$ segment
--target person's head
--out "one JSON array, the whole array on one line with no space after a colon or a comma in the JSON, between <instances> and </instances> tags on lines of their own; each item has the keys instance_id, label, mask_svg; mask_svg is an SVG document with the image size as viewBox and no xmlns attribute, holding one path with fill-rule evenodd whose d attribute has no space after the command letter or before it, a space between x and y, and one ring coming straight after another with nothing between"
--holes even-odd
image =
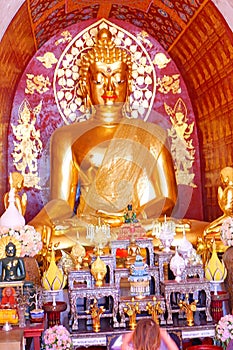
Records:
<instances>
[{"instance_id":1,"label":"person's head","mask_svg":"<svg viewBox=\"0 0 233 350\"><path fill-rule=\"evenodd\" d=\"M136 328L133 333L133 337L132 338L134 349L139 350L158 350L160 346L161 341L160 330L159 325L152 319L142 319L138 321Z\"/></svg>"},{"instance_id":2,"label":"person's head","mask_svg":"<svg viewBox=\"0 0 233 350\"><path fill-rule=\"evenodd\" d=\"M7 258L8 257L14 257L16 254L16 247L14 243L13 242L9 242L6 246L5 250Z\"/></svg>"},{"instance_id":3,"label":"person's head","mask_svg":"<svg viewBox=\"0 0 233 350\"><path fill-rule=\"evenodd\" d=\"M10 287L5 287L2 294L4 295L2 296L7 296L8 297L12 296L16 293L15 292L14 288Z\"/></svg>"},{"instance_id":4,"label":"person's head","mask_svg":"<svg viewBox=\"0 0 233 350\"><path fill-rule=\"evenodd\" d=\"M132 65L131 56L124 49L117 47L113 41L111 32L107 29L101 29L98 34L96 44L83 55L81 62L80 75L80 84L83 97L89 97L93 105L107 105L111 106L115 104L121 104L125 102L131 91L131 77Z\"/></svg>"}]
</instances>

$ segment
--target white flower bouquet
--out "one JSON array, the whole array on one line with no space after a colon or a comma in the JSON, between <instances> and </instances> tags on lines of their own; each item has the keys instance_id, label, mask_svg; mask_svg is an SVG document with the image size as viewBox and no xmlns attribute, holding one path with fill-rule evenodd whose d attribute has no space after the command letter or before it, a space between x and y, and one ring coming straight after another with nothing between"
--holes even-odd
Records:
<instances>
[{"instance_id":1,"label":"white flower bouquet","mask_svg":"<svg viewBox=\"0 0 233 350\"><path fill-rule=\"evenodd\" d=\"M41 235L40 233L36 231L34 227L29 225L24 225L26 226L18 227L13 228L15 229L4 227L0 227L0 238L8 236L14 237L21 245L21 251L20 256L22 257L27 256L32 257L38 254L39 252L42 248L42 244Z\"/></svg>"}]
</instances>

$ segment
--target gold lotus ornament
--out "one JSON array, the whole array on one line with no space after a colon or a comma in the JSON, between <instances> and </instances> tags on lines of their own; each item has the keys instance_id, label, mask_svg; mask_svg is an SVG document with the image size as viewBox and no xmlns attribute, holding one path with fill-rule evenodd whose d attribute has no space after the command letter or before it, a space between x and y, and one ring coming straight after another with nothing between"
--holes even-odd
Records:
<instances>
[{"instance_id":1,"label":"gold lotus ornament","mask_svg":"<svg viewBox=\"0 0 233 350\"><path fill-rule=\"evenodd\" d=\"M205 276L210 282L214 287L214 294L217 295L217 287L223 282L227 275L227 270L223 261L221 262L217 254L216 249L216 244L214 240L212 248L212 254L210 259L205 268Z\"/></svg>"},{"instance_id":2,"label":"gold lotus ornament","mask_svg":"<svg viewBox=\"0 0 233 350\"><path fill-rule=\"evenodd\" d=\"M103 281L105 277L107 272L107 268L105 262L101 259L99 255L98 255L95 261L92 263L91 268L91 273L93 276L96 282L97 283L95 283L97 287L101 287L103 285Z\"/></svg>"},{"instance_id":3,"label":"gold lotus ornament","mask_svg":"<svg viewBox=\"0 0 233 350\"><path fill-rule=\"evenodd\" d=\"M65 287L67 278L62 268L60 268L56 265L54 248L52 247L51 259L50 264L47 271L44 272L42 279L42 283L43 287L47 290L60 290L64 288Z\"/></svg>"}]
</instances>

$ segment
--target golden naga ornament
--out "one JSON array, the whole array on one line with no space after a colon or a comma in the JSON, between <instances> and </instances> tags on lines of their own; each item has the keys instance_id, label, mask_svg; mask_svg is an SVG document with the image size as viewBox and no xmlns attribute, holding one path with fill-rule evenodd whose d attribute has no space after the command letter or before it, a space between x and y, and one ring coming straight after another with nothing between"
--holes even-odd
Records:
<instances>
[{"instance_id":1,"label":"golden naga ornament","mask_svg":"<svg viewBox=\"0 0 233 350\"><path fill-rule=\"evenodd\" d=\"M129 319L129 327L132 331L133 330L136 328L137 323L136 316L141 313L139 305L139 302L135 302L135 300L136 299L132 298L131 303L126 302L126 307L124 309L124 313L128 315Z\"/></svg>"},{"instance_id":2,"label":"golden naga ornament","mask_svg":"<svg viewBox=\"0 0 233 350\"><path fill-rule=\"evenodd\" d=\"M100 319L101 315L105 312L105 310L103 306L98 307L98 303L96 299L95 298L93 304L90 305L90 309L85 312L89 314L90 314L92 319L93 328L94 332L99 332L100 330Z\"/></svg>"},{"instance_id":3,"label":"golden naga ornament","mask_svg":"<svg viewBox=\"0 0 233 350\"><path fill-rule=\"evenodd\" d=\"M187 319L187 325L189 326L193 326L194 324L194 313L196 310L196 305L198 301L199 300L195 300L191 302L189 302L189 294L187 293L185 297L185 300L180 300L178 304L180 308L180 310L185 311L185 312Z\"/></svg>"},{"instance_id":4,"label":"golden naga ornament","mask_svg":"<svg viewBox=\"0 0 233 350\"><path fill-rule=\"evenodd\" d=\"M160 315L164 314L165 310L161 307L161 301L157 301L156 297L154 295L153 300L153 302L149 302L147 303L146 308L148 312L152 317L153 320L158 324L159 324L159 315Z\"/></svg>"}]
</instances>

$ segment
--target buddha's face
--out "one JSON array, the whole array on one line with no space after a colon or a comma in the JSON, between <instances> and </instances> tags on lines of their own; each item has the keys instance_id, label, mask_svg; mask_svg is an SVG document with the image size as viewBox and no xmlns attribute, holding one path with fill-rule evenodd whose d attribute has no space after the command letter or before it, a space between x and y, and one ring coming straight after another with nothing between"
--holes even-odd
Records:
<instances>
[{"instance_id":1,"label":"buddha's face","mask_svg":"<svg viewBox=\"0 0 233 350\"><path fill-rule=\"evenodd\" d=\"M93 105L111 105L122 102L121 103L126 101L128 90L128 69L127 65L123 62L106 63L100 62L96 62L90 65L90 78L89 82L90 92L90 98Z\"/></svg>"},{"instance_id":2,"label":"buddha's face","mask_svg":"<svg viewBox=\"0 0 233 350\"><path fill-rule=\"evenodd\" d=\"M16 248L14 244L12 243L8 243L10 244L7 244L6 248L5 252L6 250L6 256L9 257L14 257L16 253Z\"/></svg>"}]
</instances>

